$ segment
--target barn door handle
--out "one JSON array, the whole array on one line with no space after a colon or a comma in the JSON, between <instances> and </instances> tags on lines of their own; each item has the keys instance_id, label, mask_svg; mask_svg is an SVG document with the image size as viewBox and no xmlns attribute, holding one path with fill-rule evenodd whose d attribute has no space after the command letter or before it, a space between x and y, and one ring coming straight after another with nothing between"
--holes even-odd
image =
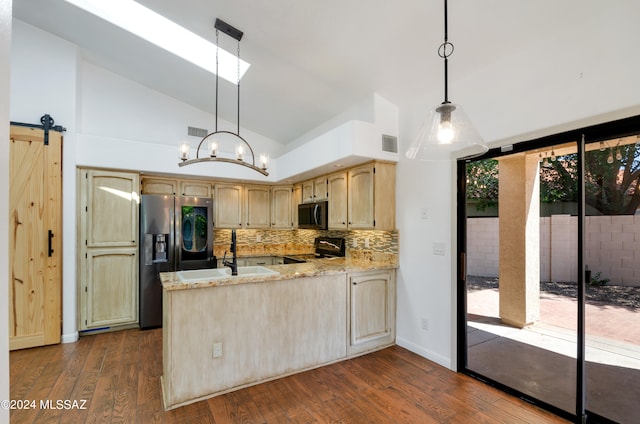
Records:
<instances>
[{"instance_id":1,"label":"barn door handle","mask_svg":"<svg viewBox=\"0 0 640 424\"><path fill-rule=\"evenodd\" d=\"M48 257L51 257L54 251L52 248L52 239L54 236L52 230L48 230Z\"/></svg>"}]
</instances>

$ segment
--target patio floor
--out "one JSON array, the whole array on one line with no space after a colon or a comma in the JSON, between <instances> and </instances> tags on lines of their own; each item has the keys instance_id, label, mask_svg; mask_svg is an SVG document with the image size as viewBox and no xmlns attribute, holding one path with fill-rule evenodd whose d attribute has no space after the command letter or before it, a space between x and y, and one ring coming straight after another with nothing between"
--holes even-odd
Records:
<instances>
[{"instance_id":1,"label":"patio floor","mask_svg":"<svg viewBox=\"0 0 640 424\"><path fill-rule=\"evenodd\" d=\"M541 321L523 329L502 325L498 317L498 289L480 290L470 290L467 297L468 311L468 368L479 373L567 411L573 412L576 374L575 366L576 348L576 301L566 297L545 293L541 293L540 304ZM587 409L621 423L635 422L640 414L640 406L637 401L640 397L640 310L588 302L585 307L587 334L586 348L587 368Z\"/></svg>"}]
</instances>

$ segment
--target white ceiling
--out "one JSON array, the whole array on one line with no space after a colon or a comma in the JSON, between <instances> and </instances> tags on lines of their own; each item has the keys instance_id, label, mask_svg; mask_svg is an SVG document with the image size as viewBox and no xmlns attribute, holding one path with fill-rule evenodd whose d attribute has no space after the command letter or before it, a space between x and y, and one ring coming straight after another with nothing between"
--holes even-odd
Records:
<instances>
[{"instance_id":1,"label":"white ceiling","mask_svg":"<svg viewBox=\"0 0 640 424\"><path fill-rule=\"evenodd\" d=\"M442 63L436 52L443 36L443 0L323 0L138 0L143 4L203 37L215 42L214 20L220 18L244 32L241 44L241 57L252 64L241 85L241 125L283 144L287 144L375 92L400 107L426 109L442 101ZM196 107L214 113L214 76L61 0L14 0L13 11L15 17L78 45L87 60ZM547 36L567 19L582 1L573 1L452 0L449 5L449 37L457 48L450 62L450 85L467 72L508 55L538 34ZM236 87L220 79L220 116L235 123ZM221 34L221 46L235 52L235 41Z\"/></svg>"}]
</instances>

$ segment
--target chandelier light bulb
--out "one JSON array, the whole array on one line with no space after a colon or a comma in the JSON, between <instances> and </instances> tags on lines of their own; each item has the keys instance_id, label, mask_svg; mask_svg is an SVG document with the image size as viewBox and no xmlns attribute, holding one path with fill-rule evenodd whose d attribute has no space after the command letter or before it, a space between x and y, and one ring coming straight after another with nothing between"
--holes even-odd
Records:
<instances>
[{"instance_id":1,"label":"chandelier light bulb","mask_svg":"<svg viewBox=\"0 0 640 424\"><path fill-rule=\"evenodd\" d=\"M612 164L613 162L613 156L611 152L610 151L608 158L607 157L607 162L608 164Z\"/></svg>"},{"instance_id":2,"label":"chandelier light bulb","mask_svg":"<svg viewBox=\"0 0 640 424\"><path fill-rule=\"evenodd\" d=\"M189 157L189 152L190 148L188 143L186 142L184 142L179 146L180 158L182 161L186 161Z\"/></svg>"},{"instance_id":3,"label":"chandelier light bulb","mask_svg":"<svg viewBox=\"0 0 640 424\"><path fill-rule=\"evenodd\" d=\"M605 149L605 144L602 140L600 143L600 150L602 153Z\"/></svg>"},{"instance_id":4,"label":"chandelier light bulb","mask_svg":"<svg viewBox=\"0 0 640 424\"><path fill-rule=\"evenodd\" d=\"M551 158L550 158L552 162L556 161L557 158L554 151L552 150L551 154Z\"/></svg>"},{"instance_id":5,"label":"chandelier light bulb","mask_svg":"<svg viewBox=\"0 0 640 424\"><path fill-rule=\"evenodd\" d=\"M622 155L619 149L616 152L616 160L621 161L622 159Z\"/></svg>"},{"instance_id":6,"label":"chandelier light bulb","mask_svg":"<svg viewBox=\"0 0 640 424\"><path fill-rule=\"evenodd\" d=\"M236 148L236 154L237 160L241 161L243 160L244 148L242 145L238 145Z\"/></svg>"},{"instance_id":7,"label":"chandelier light bulb","mask_svg":"<svg viewBox=\"0 0 640 424\"><path fill-rule=\"evenodd\" d=\"M263 169L267 169L268 162L269 158L268 154L261 154L260 157L260 162L261 166Z\"/></svg>"},{"instance_id":8,"label":"chandelier light bulb","mask_svg":"<svg viewBox=\"0 0 640 424\"><path fill-rule=\"evenodd\" d=\"M210 140L209 143L209 147L210 157L217 157L218 151L218 143L214 140Z\"/></svg>"}]
</instances>

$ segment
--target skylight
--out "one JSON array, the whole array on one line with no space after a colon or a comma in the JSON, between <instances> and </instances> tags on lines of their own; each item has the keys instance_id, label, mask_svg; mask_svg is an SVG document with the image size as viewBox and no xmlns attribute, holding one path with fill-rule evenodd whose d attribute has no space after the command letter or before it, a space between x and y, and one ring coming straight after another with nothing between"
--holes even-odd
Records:
<instances>
[{"instance_id":1,"label":"skylight","mask_svg":"<svg viewBox=\"0 0 640 424\"><path fill-rule=\"evenodd\" d=\"M132 0L65 0L69 3L99 17L196 65L214 74L216 70L216 45L184 28L170 20ZM219 52L219 76L235 84L238 82L238 58L220 47ZM240 80L251 65L240 59Z\"/></svg>"}]
</instances>

